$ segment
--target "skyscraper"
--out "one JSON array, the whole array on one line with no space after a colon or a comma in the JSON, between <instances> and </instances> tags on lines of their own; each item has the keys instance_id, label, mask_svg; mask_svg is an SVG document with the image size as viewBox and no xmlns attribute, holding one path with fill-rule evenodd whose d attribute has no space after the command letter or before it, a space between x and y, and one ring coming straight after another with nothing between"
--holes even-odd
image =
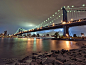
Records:
<instances>
[{"instance_id":1,"label":"skyscraper","mask_svg":"<svg viewBox=\"0 0 86 65\"><path fill-rule=\"evenodd\" d=\"M4 31L4 35L7 35L7 31Z\"/></svg>"}]
</instances>

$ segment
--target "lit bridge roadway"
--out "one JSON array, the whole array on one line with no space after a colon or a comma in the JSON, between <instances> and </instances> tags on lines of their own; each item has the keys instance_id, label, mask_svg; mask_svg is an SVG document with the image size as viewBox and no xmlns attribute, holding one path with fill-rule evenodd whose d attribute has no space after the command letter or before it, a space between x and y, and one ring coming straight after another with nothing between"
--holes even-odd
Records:
<instances>
[{"instance_id":1,"label":"lit bridge roadway","mask_svg":"<svg viewBox=\"0 0 86 65\"><path fill-rule=\"evenodd\" d=\"M86 25L86 18L83 19L81 19L72 21L66 22L68 23L65 22L57 24L55 24L43 27L33 29L26 31L20 32L14 35L19 35L25 33L34 32L39 31L52 29L63 28L65 25L69 30L69 27L78 26Z\"/></svg>"}]
</instances>

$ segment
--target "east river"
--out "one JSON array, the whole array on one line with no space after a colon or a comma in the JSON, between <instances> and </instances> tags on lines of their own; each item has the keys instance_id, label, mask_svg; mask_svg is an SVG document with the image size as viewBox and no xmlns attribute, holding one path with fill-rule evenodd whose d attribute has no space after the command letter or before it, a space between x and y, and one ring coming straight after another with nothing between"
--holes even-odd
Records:
<instances>
[{"instance_id":1,"label":"east river","mask_svg":"<svg viewBox=\"0 0 86 65\"><path fill-rule=\"evenodd\" d=\"M44 52L54 50L56 50L67 49L65 50L76 49L80 47L75 44L78 43L85 43L85 41L73 41L59 40L47 40L32 38L0 38L0 61L1 63L4 59L8 59L12 58L16 59L20 59L24 58L24 57L29 55L33 52L40 52L38 51Z\"/></svg>"}]
</instances>

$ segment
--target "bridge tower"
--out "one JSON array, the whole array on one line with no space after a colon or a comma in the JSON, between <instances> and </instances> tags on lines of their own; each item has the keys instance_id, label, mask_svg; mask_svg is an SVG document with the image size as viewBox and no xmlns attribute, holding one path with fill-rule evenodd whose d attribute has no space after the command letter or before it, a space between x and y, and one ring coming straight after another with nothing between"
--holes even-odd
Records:
<instances>
[{"instance_id":1,"label":"bridge tower","mask_svg":"<svg viewBox=\"0 0 86 65\"><path fill-rule=\"evenodd\" d=\"M67 12L65 8L64 7L62 8L63 12L63 22L66 22L67 24ZM69 36L69 30L68 32L69 27L65 25L63 27L64 31L63 32L63 36L66 36L67 33Z\"/></svg>"},{"instance_id":2,"label":"bridge tower","mask_svg":"<svg viewBox=\"0 0 86 65\"><path fill-rule=\"evenodd\" d=\"M18 32L22 32L24 30L21 28L19 28ZM22 36L22 34L19 35Z\"/></svg>"}]
</instances>

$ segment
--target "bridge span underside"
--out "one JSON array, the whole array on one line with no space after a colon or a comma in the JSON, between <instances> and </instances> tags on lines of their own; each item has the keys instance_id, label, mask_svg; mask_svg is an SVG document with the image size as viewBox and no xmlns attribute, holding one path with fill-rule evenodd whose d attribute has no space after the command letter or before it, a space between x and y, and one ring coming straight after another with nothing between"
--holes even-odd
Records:
<instances>
[{"instance_id":1,"label":"bridge span underside","mask_svg":"<svg viewBox=\"0 0 86 65\"><path fill-rule=\"evenodd\" d=\"M64 35L69 34L69 30L67 30L71 27L78 26L86 25L86 21L82 21L80 22L75 22L66 24L62 24L54 26L48 27L44 27L41 29L36 29L29 31L25 31L19 34L17 34L15 35L20 35L24 33L28 33L33 32L46 30L57 29L61 28L65 29L66 32L65 33L63 32ZM67 28L64 28L65 27Z\"/></svg>"},{"instance_id":2,"label":"bridge span underside","mask_svg":"<svg viewBox=\"0 0 86 65\"><path fill-rule=\"evenodd\" d=\"M82 21L80 22L76 22L69 24L65 24L65 26L73 27L74 26L79 26L86 25L86 21Z\"/></svg>"}]
</instances>

